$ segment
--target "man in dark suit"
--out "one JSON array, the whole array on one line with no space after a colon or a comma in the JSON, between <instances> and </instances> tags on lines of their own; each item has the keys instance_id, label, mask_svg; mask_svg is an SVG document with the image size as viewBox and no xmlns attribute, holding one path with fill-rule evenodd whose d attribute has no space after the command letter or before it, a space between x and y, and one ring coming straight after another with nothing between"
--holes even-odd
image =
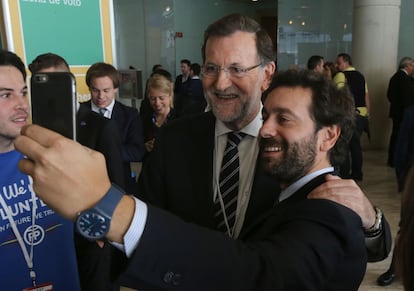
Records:
<instances>
[{"instance_id":1,"label":"man in dark suit","mask_svg":"<svg viewBox=\"0 0 414 291\"><path fill-rule=\"evenodd\" d=\"M139 179L141 198L177 215L186 221L218 230L219 216L224 210L220 202L219 176L222 158L227 140L227 133L231 131L242 132L246 134L238 146L240 161L240 180L237 198L232 200L236 205L234 225L226 225L226 233L236 239L241 231L249 226L256 217L273 206L280 192L278 182L263 173L257 162L259 149L257 139L259 129L262 123L261 104L262 91L266 90L275 70L272 41L254 20L237 15L233 15L216 22L207 29L203 49L204 64L203 69L203 81L204 89L212 111L200 115L186 117L171 123L160 132L154 150ZM370 229L376 222L376 211L354 182L350 180L338 180L328 177L328 182L315 189L312 198L327 198L343 204L355 210L362 218L364 227L372 238ZM384 238L390 238L389 229L384 221L383 233L378 233L378 247L369 248L370 260L375 261L385 258L390 250L389 239L384 239L389 244L382 244ZM250 39L250 31L255 31L257 42ZM242 51L239 45L241 40L244 45ZM222 29L229 32L223 37ZM219 42L223 39L228 41Z\"/></svg>"},{"instance_id":2,"label":"man in dark suit","mask_svg":"<svg viewBox=\"0 0 414 291\"><path fill-rule=\"evenodd\" d=\"M177 94L184 94L186 93L189 82L191 80L190 71L191 61L187 59L181 59L180 64L181 74L176 77L174 85L174 93Z\"/></svg>"},{"instance_id":3,"label":"man in dark suit","mask_svg":"<svg viewBox=\"0 0 414 291\"><path fill-rule=\"evenodd\" d=\"M118 72L112 65L105 63L94 63L88 70L86 74L86 83L91 93L91 101L86 102L81 105L86 107L110 119L113 119L117 125L122 147L122 157L126 184L126 188L129 193L136 193L135 178L131 170L131 162L141 162L145 153L143 132L141 120L137 109L123 104L115 100L115 96L118 90L119 84Z\"/></svg>"},{"instance_id":4,"label":"man in dark suit","mask_svg":"<svg viewBox=\"0 0 414 291\"><path fill-rule=\"evenodd\" d=\"M399 193L403 191L406 176L414 160L414 152L413 148L414 142L414 102L409 103L408 100L414 100L414 83L412 76L414 73L414 59L409 57L405 57L400 60L399 66L399 70L391 77L387 93L387 97L390 103L390 109L389 116L392 120L393 124L390 140L388 154L388 166L395 167L398 189ZM391 262L387 271L380 275L377 279L378 286L386 286L391 284L396 278L396 257L397 249L394 248ZM399 234L394 241L397 243Z\"/></svg>"},{"instance_id":5,"label":"man in dark suit","mask_svg":"<svg viewBox=\"0 0 414 291\"><path fill-rule=\"evenodd\" d=\"M77 133L77 141L81 144L102 153L105 157L108 174L111 181L121 187L125 187L125 180L122 160L121 155L121 145L116 124L112 121L103 117L84 106L79 106L76 117ZM99 244L86 240L75 232L75 245L81 286L82 290L112 290L109 270L110 264L111 248L109 244ZM32 74L44 72L70 72L69 66L65 59L58 55L51 53L45 53L36 57L28 67Z\"/></svg>"},{"instance_id":6,"label":"man in dark suit","mask_svg":"<svg viewBox=\"0 0 414 291\"><path fill-rule=\"evenodd\" d=\"M412 78L414 71L414 59L407 57L403 57L400 61L398 70L391 78L389 82L387 93L387 97L390 104L389 116L392 120L392 129L389 143L387 164L392 167L394 167L394 157L395 147L401 122L403 115L403 103L406 98L410 95L414 96L414 84Z\"/></svg>"},{"instance_id":7,"label":"man in dark suit","mask_svg":"<svg viewBox=\"0 0 414 291\"><path fill-rule=\"evenodd\" d=\"M125 272L137 283L138 290L146 290L139 281L167 290L332 290L357 290L364 276L366 265L366 253L361 218L349 208L325 199L306 199L311 190L325 181L325 175L333 172L333 165L344 155L346 144L351 136L354 119L354 105L349 91L339 89L320 75L307 71L290 71L277 75L268 91L263 110L264 123L260 131L261 160L265 170L270 176L279 181L283 190L276 200L276 204L258 216L249 228L244 229L237 240L230 239L223 233L188 223L155 207L124 195L113 213L109 231L106 235L110 241L122 243L129 260ZM43 152L49 152L54 159L40 170L57 179L59 183L76 186L76 191L64 191L57 193L54 184L48 180L33 180L42 199L60 213L73 220L79 211L84 211L101 200L110 183L105 177L104 165L99 156L84 150L68 139L61 138L59 145L82 161L81 172L89 177L90 185L73 185L72 176L76 174L77 166L63 174L56 170L59 164L68 162L69 156L54 155L60 148L46 142L54 137L54 133L34 126L21 132L27 139L19 138L15 146L30 158L21 164L21 169L36 178L39 161L44 161ZM79 198L79 193L89 194L87 201ZM250 33L251 41L255 37ZM47 147L44 151L37 149ZM242 38L248 35L237 35Z\"/></svg>"},{"instance_id":8,"label":"man in dark suit","mask_svg":"<svg viewBox=\"0 0 414 291\"><path fill-rule=\"evenodd\" d=\"M178 115L182 114L181 113L189 102L189 97L187 94L189 86L191 80L190 71L191 62L187 59L181 59L180 64L181 74L176 77L174 84L174 107Z\"/></svg>"},{"instance_id":9,"label":"man in dark suit","mask_svg":"<svg viewBox=\"0 0 414 291\"><path fill-rule=\"evenodd\" d=\"M201 67L199 63L192 63L190 69L190 75L191 79L189 83L188 89L186 93L187 98L187 103L184 107L181 113L181 116L198 113L204 112L206 108L207 104L206 100L204 96L204 91L201 78L200 80Z\"/></svg>"}]
</instances>

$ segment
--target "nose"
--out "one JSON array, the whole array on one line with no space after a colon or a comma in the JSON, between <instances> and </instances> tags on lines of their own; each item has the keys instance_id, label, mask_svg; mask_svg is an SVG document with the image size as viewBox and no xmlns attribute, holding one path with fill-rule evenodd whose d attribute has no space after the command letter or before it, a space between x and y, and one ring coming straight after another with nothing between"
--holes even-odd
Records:
<instances>
[{"instance_id":1,"label":"nose","mask_svg":"<svg viewBox=\"0 0 414 291\"><path fill-rule=\"evenodd\" d=\"M267 118L263 123L261 128L260 129L259 134L261 138L268 138L276 136L277 130L277 126L276 128L275 122L271 121L270 118Z\"/></svg>"},{"instance_id":2,"label":"nose","mask_svg":"<svg viewBox=\"0 0 414 291\"><path fill-rule=\"evenodd\" d=\"M221 90L223 91L228 88L232 85L232 83L231 79L227 70L225 70L221 69L218 73L217 78L215 84L217 90Z\"/></svg>"},{"instance_id":3,"label":"nose","mask_svg":"<svg viewBox=\"0 0 414 291\"><path fill-rule=\"evenodd\" d=\"M27 112L29 107L29 102L27 97L22 95L18 95L16 99L16 108L18 109L22 109Z\"/></svg>"},{"instance_id":4,"label":"nose","mask_svg":"<svg viewBox=\"0 0 414 291\"><path fill-rule=\"evenodd\" d=\"M159 101L162 101L158 98L155 98L154 103L155 106L159 106L161 102Z\"/></svg>"}]
</instances>

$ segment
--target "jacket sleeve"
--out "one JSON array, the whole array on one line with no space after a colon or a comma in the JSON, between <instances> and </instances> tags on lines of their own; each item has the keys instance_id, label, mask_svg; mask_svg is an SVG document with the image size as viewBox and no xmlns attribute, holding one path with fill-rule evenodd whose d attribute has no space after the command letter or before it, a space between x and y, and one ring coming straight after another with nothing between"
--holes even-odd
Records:
<instances>
[{"instance_id":1,"label":"jacket sleeve","mask_svg":"<svg viewBox=\"0 0 414 291\"><path fill-rule=\"evenodd\" d=\"M368 262L376 262L381 261L388 257L391 249L392 244L392 240L390 227L386 219L383 215L382 224L382 231L378 235L373 237L367 236L365 238L366 247L367 251Z\"/></svg>"},{"instance_id":2,"label":"jacket sleeve","mask_svg":"<svg viewBox=\"0 0 414 291\"><path fill-rule=\"evenodd\" d=\"M128 108L128 117L127 128L120 130L126 131L126 135L124 141L122 145L122 157L125 162L141 162L145 154L144 138L143 131L142 122L138 110L134 108Z\"/></svg>"},{"instance_id":3,"label":"jacket sleeve","mask_svg":"<svg viewBox=\"0 0 414 291\"><path fill-rule=\"evenodd\" d=\"M284 218L269 216L259 228L256 235L245 241L231 239L221 233L184 222L176 217L159 209L149 206L146 226L137 248L129 262L125 274L137 284L134 288L139 289L141 281L164 290L200 291L207 290L223 291L234 290L242 291L265 290L324 290L335 275L341 277L342 282L336 282L339 290L357 290L365 272L366 262L364 242L360 218L349 210L345 210L327 201L308 201L304 205L320 205L316 207L306 207L291 209L283 214ZM290 210L297 210L296 214L290 215Z\"/></svg>"}]
</instances>

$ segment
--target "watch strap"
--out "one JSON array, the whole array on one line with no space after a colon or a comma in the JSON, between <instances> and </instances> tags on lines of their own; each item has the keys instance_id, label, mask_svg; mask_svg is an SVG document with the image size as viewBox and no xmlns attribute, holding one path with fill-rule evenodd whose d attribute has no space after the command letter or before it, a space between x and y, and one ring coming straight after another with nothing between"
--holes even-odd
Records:
<instances>
[{"instance_id":1,"label":"watch strap","mask_svg":"<svg viewBox=\"0 0 414 291\"><path fill-rule=\"evenodd\" d=\"M106 193L103 197L92 209L93 209L102 215L109 219L111 219L114 211L116 207L122 198L125 192L115 184L112 184L108 191Z\"/></svg>"}]
</instances>

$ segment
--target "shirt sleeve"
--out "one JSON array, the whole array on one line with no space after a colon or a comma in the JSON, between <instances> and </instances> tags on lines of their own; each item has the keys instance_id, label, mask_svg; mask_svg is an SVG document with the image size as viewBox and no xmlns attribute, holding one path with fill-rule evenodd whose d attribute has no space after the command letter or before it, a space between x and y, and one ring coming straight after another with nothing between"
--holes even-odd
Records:
<instances>
[{"instance_id":1,"label":"shirt sleeve","mask_svg":"<svg viewBox=\"0 0 414 291\"><path fill-rule=\"evenodd\" d=\"M148 209L146 204L137 198L132 196L135 201L135 210L133 218L130 226L125 235L123 239L123 244L112 242L110 243L114 246L125 253L128 258L130 257L136 248L139 242L141 237L144 230L147 219Z\"/></svg>"},{"instance_id":2,"label":"shirt sleeve","mask_svg":"<svg viewBox=\"0 0 414 291\"><path fill-rule=\"evenodd\" d=\"M341 72L338 72L334 77L333 81L334 81L337 87L340 88L344 87L346 82L345 74Z\"/></svg>"}]
</instances>

